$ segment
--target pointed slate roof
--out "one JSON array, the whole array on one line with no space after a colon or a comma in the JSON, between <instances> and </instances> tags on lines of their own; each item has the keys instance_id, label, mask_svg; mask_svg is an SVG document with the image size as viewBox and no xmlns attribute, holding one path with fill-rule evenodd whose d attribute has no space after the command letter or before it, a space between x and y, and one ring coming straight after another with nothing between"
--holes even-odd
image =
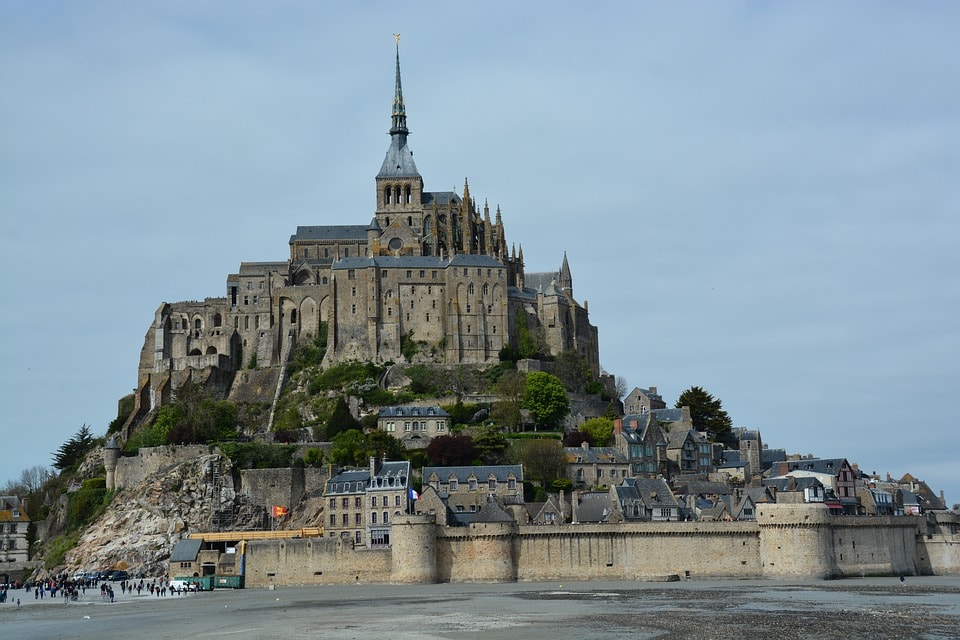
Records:
<instances>
[{"instance_id":1,"label":"pointed slate roof","mask_svg":"<svg viewBox=\"0 0 960 640\"><path fill-rule=\"evenodd\" d=\"M507 512L491 495L484 506L476 515L472 522L479 523L510 522L515 521L512 515Z\"/></svg>"},{"instance_id":2,"label":"pointed slate roof","mask_svg":"<svg viewBox=\"0 0 960 640\"><path fill-rule=\"evenodd\" d=\"M392 125L390 130L391 142L377 178L402 178L421 177L413 160L413 154L407 144L407 137L409 133L406 122L405 107L402 94L401 78L399 56L399 45L397 41L395 92L391 120Z\"/></svg>"}]
</instances>

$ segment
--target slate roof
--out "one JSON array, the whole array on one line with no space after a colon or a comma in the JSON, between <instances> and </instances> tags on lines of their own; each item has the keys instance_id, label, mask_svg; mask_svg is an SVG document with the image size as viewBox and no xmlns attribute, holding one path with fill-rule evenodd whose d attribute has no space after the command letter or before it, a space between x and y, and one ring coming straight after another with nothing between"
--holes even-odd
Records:
<instances>
[{"instance_id":1,"label":"slate roof","mask_svg":"<svg viewBox=\"0 0 960 640\"><path fill-rule=\"evenodd\" d=\"M784 461L777 466L776 470L783 473L794 471L804 471L827 474L836 476L846 462L846 458L822 459L813 459L806 458L799 460Z\"/></svg>"},{"instance_id":2,"label":"slate roof","mask_svg":"<svg viewBox=\"0 0 960 640\"><path fill-rule=\"evenodd\" d=\"M442 206L450 204L462 204L462 199L455 191L448 191L446 192L423 192L421 200L422 204L427 205L434 205Z\"/></svg>"},{"instance_id":3,"label":"slate roof","mask_svg":"<svg viewBox=\"0 0 960 640\"><path fill-rule=\"evenodd\" d=\"M612 513L609 493L588 492L580 494L577 509L577 522L606 522Z\"/></svg>"},{"instance_id":4,"label":"slate roof","mask_svg":"<svg viewBox=\"0 0 960 640\"><path fill-rule=\"evenodd\" d=\"M615 447L591 447L587 450L582 447L566 447L565 452L567 457L568 463L575 464L628 464L628 459L620 450Z\"/></svg>"},{"instance_id":5,"label":"slate roof","mask_svg":"<svg viewBox=\"0 0 960 640\"><path fill-rule=\"evenodd\" d=\"M504 265L491 256L468 254L457 254L451 257L429 256L393 256L359 257L353 256L340 259L333 264L332 268L336 270L351 269L361 269L374 266L383 269L395 268L400 269L428 268L435 269L444 269L450 267L472 267L503 268Z\"/></svg>"},{"instance_id":6,"label":"slate roof","mask_svg":"<svg viewBox=\"0 0 960 640\"><path fill-rule=\"evenodd\" d=\"M677 492L684 495L723 495L730 494L731 490L726 484L718 482L698 481L690 481L681 485L677 488Z\"/></svg>"},{"instance_id":7,"label":"slate roof","mask_svg":"<svg viewBox=\"0 0 960 640\"><path fill-rule=\"evenodd\" d=\"M320 226L298 226L295 234L291 236L290 241L291 245L294 241L301 240L335 241L337 240L358 241L366 241L367 235L368 225L324 225Z\"/></svg>"},{"instance_id":8,"label":"slate roof","mask_svg":"<svg viewBox=\"0 0 960 640\"><path fill-rule=\"evenodd\" d=\"M426 407L418 406L414 407L408 406L392 406L381 408L378 414L380 418L395 417L450 417L450 414L438 406L432 406Z\"/></svg>"},{"instance_id":9,"label":"slate roof","mask_svg":"<svg viewBox=\"0 0 960 640\"><path fill-rule=\"evenodd\" d=\"M325 495L330 494L350 494L364 492L370 481L370 475L369 469L364 470L342 470L326 482Z\"/></svg>"},{"instance_id":10,"label":"slate roof","mask_svg":"<svg viewBox=\"0 0 960 640\"><path fill-rule=\"evenodd\" d=\"M188 562L192 562L196 561L200 549L202 545L203 541L199 539L184 539L177 542L172 551L169 561L171 563Z\"/></svg>"},{"instance_id":11,"label":"slate roof","mask_svg":"<svg viewBox=\"0 0 960 640\"><path fill-rule=\"evenodd\" d=\"M419 177L420 175L413 159L413 153L407 145L407 135L405 131L391 135L391 142L377 177L382 178L402 178Z\"/></svg>"},{"instance_id":12,"label":"slate roof","mask_svg":"<svg viewBox=\"0 0 960 640\"><path fill-rule=\"evenodd\" d=\"M527 289L531 289L537 291L547 292L552 282L555 287L559 287L560 277L559 270L552 272L525 273L524 278L524 283Z\"/></svg>"},{"instance_id":13,"label":"slate roof","mask_svg":"<svg viewBox=\"0 0 960 640\"><path fill-rule=\"evenodd\" d=\"M666 506L679 507L678 503L665 480L661 479L633 478L626 478L617 490L618 495L630 495L641 501L648 510ZM626 490L621 494L621 489Z\"/></svg>"},{"instance_id":14,"label":"slate roof","mask_svg":"<svg viewBox=\"0 0 960 640\"><path fill-rule=\"evenodd\" d=\"M663 409L654 409L651 411L659 422L678 422L683 419L682 408L667 408Z\"/></svg>"},{"instance_id":15,"label":"slate roof","mask_svg":"<svg viewBox=\"0 0 960 640\"><path fill-rule=\"evenodd\" d=\"M515 522L513 516L506 511L499 503L496 499L489 496L487 502L483 507L476 515L472 522L481 523L508 522Z\"/></svg>"},{"instance_id":16,"label":"slate roof","mask_svg":"<svg viewBox=\"0 0 960 640\"><path fill-rule=\"evenodd\" d=\"M488 479L492 473L498 482L507 482L511 473L518 482L523 482L523 465L482 465L480 466L424 466L422 476L425 483L435 473L442 483L452 476L463 482L472 475L480 481Z\"/></svg>"},{"instance_id":17,"label":"slate roof","mask_svg":"<svg viewBox=\"0 0 960 640\"><path fill-rule=\"evenodd\" d=\"M722 460L717 469L732 468L738 468L744 465L746 462L742 457L740 450L731 450L725 449L722 454Z\"/></svg>"},{"instance_id":18,"label":"slate roof","mask_svg":"<svg viewBox=\"0 0 960 640\"><path fill-rule=\"evenodd\" d=\"M780 476L782 477L768 478L763 480L763 486L774 489L778 492L800 491L817 486L823 487L824 485L814 476L797 477L793 476Z\"/></svg>"}]
</instances>

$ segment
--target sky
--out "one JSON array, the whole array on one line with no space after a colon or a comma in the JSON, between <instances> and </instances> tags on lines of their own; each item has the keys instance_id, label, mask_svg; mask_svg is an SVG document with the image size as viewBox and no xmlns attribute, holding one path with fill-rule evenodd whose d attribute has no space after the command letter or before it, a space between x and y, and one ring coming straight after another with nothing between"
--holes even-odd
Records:
<instances>
[{"instance_id":1,"label":"sky","mask_svg":"<svg viewBox=\"0 0 960 640\"><path fill-rule=\"evenodd\" d=\"M297 225L365 224L374 216L376 175L387 149L394 81L394 33L401 33L400 52L410 140L427 191L461 190L468 177L472 196L502 210L508 243L522 244L527 271L558 270L566 250L577 297L599 328L601 367L635 387L655 386L670 406L687 387L699 385L720 399L736 425L758 429L769 447L855 462L868 473L912 474L945 493L948 505L960 502L960 429L954 416L960 387L960 4L949 2L430 2L160 1L74 2L4 0L0 13L0 485L32 465L50 465L53 452L85 423L99 436L116 415L118 398L133 391L145 333L160 303L226 295L226 277L244 261L284 260Z\"/></svg>"}]
</instances>

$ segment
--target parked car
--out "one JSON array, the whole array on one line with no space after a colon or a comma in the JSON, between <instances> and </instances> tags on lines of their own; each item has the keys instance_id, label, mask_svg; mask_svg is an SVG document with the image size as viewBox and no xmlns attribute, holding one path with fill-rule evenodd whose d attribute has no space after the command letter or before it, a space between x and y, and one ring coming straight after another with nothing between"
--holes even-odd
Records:
<instances>
[{"instance_id":1,"label":"parked car","mask_svg":"<svg viewBox=\"0 0 960 640\"><path fill-rule=\"evenodd\" d=\"M131 577L127 571L123 570L114 570L109 573L108 578L111 581L120 581L129 580Z\"/></svg>"}]
</instances>

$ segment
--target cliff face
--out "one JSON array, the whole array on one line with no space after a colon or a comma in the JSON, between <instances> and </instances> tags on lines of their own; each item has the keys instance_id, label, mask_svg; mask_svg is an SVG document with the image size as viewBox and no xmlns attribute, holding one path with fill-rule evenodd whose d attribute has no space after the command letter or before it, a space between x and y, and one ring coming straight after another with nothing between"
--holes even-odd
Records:
<instances>
[{"instance_id":1,"label":"cliff face","mask_svg":"<svg viewBox=\"0 0 960 640\"><path fill-rule=\"evenodd\" d=\"M120 490L103 516L87 528L76 547L66 554L67 571L130 568L152 576L166 573L166 562L175 543L188 533L211 530L217 512L235 513L236 494L232 484L230 459L218 454L205 454L149 476L137 485ZM260 513L239 513L240 518L263 519Z\"/></svg>"}]
</instances>

